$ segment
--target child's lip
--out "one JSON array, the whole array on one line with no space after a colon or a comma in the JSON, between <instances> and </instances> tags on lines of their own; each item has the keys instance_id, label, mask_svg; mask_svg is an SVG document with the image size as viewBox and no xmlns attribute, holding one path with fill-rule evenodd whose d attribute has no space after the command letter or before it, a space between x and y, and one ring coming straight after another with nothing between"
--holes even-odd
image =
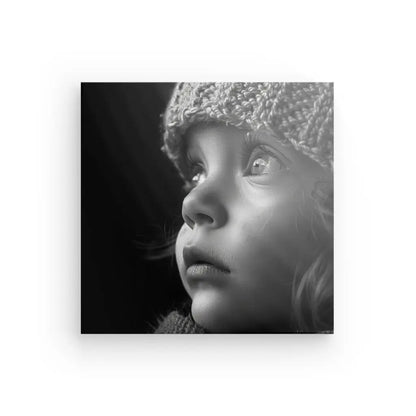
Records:
<instances>
[{"instance_id":1,"label":"child's lip","mask_svg":"<svg viewBox=\"0 0 416 416\"><path fill-rule=\"evenodd\" d=\"M220 272L225 273L231 272L227 265L219 255L212 250L203 249L198 246L185 246L183 250L183 257L186 269L190 269L192 265L193 272L208 272L209 270L214 271L215 269Z\"/></svg>"},{"instance_id":2,"label":"child's lip","mask_svg":"<svg viewBox=\"0 0 416 416\"><path fill-rule=\"evenodd\" d=\"M224 283L225 281L224 277L230 273L223 270L211 264L207 263L196 263L198 264L193 264L187 268L186 275L189 280L188 281L190 285L197 282L206 282L211 284L215 282L217 284Z\"/></svg>"}]
</instances>

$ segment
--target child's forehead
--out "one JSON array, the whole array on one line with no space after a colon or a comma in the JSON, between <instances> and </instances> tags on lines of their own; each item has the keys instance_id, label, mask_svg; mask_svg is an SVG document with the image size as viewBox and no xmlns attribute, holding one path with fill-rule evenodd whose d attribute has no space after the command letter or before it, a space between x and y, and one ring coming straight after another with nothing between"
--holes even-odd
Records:
<instances>
[{"instance_id":1,"label":"child's forehead","mask_svg":"<svg viewBox=\"0 0 416 416\"><path fill-rule=\"evenodd\" d=\"M219 143L226 139L228 144L232 140L237 144L242 142L247 132L236 128L237 127L215 124L203 124L192 126L188 131L185 140L185 149L189 151L194 148L206 147L215 143Z\"/></svg>"},{"instance_id":2,"label":"child's forehead","mask_svg":"<svg viewBox=\"0 0 416 416\"><path fill-rule=\"evenodd\" d=\"M254 131L235 127L230 125L216 124L198 124L191 127L186 134L184 149L187 154L197 151L202 151L214 148L221 150L221 147L233 147L237 149L245 148L251 148L257 145L267 145L275 149L280 152L288 158L294 155L290 153L297 153L290 143L283 144L275 135L265 131Z\"/></svg>"}]
</instances>

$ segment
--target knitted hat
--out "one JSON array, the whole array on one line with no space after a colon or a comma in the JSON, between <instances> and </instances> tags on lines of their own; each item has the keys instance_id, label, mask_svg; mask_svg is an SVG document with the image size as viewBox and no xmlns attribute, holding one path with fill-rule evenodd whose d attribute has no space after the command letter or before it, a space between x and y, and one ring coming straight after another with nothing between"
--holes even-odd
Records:
<instances>
[{"instance_id":1,"label":"knitted hat","mask_svg":"<svg viewBox=\"0 0 416 416\"><path fill-rule=\"evenodd\" d=\"M214 122L236 127L250 132L263 131L269 132L283 144L291 143L295 149L315 160L323 167L332 169L333 163L333 83L178 83L175 88L164 117L164 145L162 149L173 162L183 176L186 169L183 147L184 142L183 138L188 128L195 124Z\"/></svg>"}]
</instances>

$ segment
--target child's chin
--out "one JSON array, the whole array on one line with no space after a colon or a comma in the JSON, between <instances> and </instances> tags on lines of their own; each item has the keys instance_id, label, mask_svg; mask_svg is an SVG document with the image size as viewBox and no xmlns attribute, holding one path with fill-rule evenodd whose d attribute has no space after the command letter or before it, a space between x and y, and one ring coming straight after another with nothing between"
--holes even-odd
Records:
<instances>
[{"instance_id":1,"label":"child's chin","mask_svg":"<svg viewBox=\"0 0 416 416\"><path fill-rule=\"evenodd\" d=\"M286 333L293 332L290 323L290 312L282 310L277 313L271 314L271 311L249 308L245 307L248 303L241 300L237 302L228 296L227 293L207 289L199 291L193 295L192 302L192 315L195 322L206 330L211 333Z\"/></svg>"},{"instance_id":2,"label":"child's chin","mask_svg":"<svg viewBox=\"0 0 416 416\"><path fill-rule=\"evenodd\" d=\"M214 333L221 333L244 332L244 325L239 320L234 311L230 309L224 299L223 299L214 293L208 291L206 292L197 294L193 297L192 306L192 315L195 322L209 332Z\"/></svg>"}]
</instances>

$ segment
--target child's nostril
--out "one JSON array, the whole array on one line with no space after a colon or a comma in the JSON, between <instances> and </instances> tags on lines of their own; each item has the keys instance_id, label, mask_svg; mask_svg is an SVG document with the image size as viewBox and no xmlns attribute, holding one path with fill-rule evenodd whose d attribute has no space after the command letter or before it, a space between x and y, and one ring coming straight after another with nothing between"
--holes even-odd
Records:
<instances>
[{"instance_id":1,"label":"child's nostril","mask_svg":"<svg viewBox=\"0 0 416 416\"><path fill-rule=\"evenodd\" d=\"M185 215L184 218L186 224L192 229L194 228L194 225L195 223L189 216Z\"/></svg>"},{"instance_id":2,"label":"child's nostril","mask_svg":"<svg viewBox=\"0 0 416 416\"><path fill-rule=\"evenodd\" d=\"M212 224L214 221L212 217L208 215L200 213L199 213L195 215L196 222L199 224L208 223L208 224Z\"/></svg>"}]
</instances>

